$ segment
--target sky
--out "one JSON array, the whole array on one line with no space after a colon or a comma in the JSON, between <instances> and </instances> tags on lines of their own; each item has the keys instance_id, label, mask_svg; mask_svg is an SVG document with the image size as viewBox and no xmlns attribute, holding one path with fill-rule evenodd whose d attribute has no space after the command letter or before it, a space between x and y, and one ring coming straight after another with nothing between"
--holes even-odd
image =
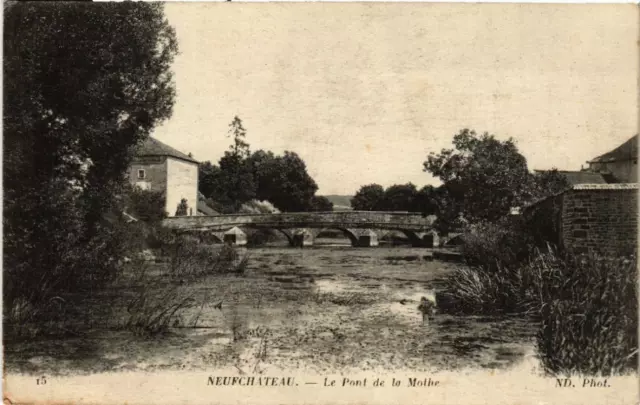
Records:
<instances>
[{"instance_id":1,"label":"sky","mask_svg":"<svg viewBox=\"0 0 640 405\"><path fill-rule=\"evenodd\" d=\"M180 51L173 64L177 96L172 117L156 129L153 136L201 161L217 162L232 141L227 137L228 125L237 114L243 121L252 150L265 149L279 154L287 150L299 153L319 187L318 194L354 194L362 185L377 183L386 186L411 182L419 186L439 183L422 169L428 153L451 147L452 136L464 128L495 134L499 139L514 138L530 169L578 170L587 160L611 150L638 132L638 14L636 5L355 3L225 3L166 3L165 12L177 35Z\"/></svg>"}]
</instances>

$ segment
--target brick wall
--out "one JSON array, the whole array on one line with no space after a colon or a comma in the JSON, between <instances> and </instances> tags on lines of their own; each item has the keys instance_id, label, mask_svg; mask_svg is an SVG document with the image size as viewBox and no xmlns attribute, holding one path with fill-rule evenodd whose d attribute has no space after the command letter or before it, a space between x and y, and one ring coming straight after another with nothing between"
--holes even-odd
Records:
<instances>
[{"instance_id":1,"label":"brick wall","mask_svg":"<svg viewBox=\"0 0 640 405\"><path fill-rule=\"evenodd\" d=\"M562 195L561 239L564 247L575 252L596 251L604 253L620 255L632 253L637 247L637 233L638 207L637 184L609 184L607 185L579 185L568 191Z\"/></svg>"}]
</instances>

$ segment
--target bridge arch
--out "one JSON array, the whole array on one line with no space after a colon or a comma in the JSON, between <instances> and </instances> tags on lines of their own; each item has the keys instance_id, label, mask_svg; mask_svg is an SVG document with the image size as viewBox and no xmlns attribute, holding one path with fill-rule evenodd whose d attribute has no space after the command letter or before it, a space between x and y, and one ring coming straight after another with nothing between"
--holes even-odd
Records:
<instances>
[{"instance_id":1,"label":"bridge arch","mask_svg":"<svg viewBox=\"0 0 640 405\"><path fill-rule=\"evenodd\" d=\"M324 227L320 229L319 230L316 234L316 236L323 232L323 231L330 230L338 230L342 232L350 241L352 245L353 246L357 246L358 242L358 237L354 231L354 230L343 227L337 226L327 226L329 227Z\"/></svg>"},{"instance_id":2,"label":"bridge arch","mask_svg":"<svg viewBox=\"0 0 640 405\"><path fill-rule=\"evenodd\" d=\"M282 234L286 237L290 247L294 245L294 239L291 231L286 229L278 228L269 228L281 233Z\"/></svg>"}]
</instances>

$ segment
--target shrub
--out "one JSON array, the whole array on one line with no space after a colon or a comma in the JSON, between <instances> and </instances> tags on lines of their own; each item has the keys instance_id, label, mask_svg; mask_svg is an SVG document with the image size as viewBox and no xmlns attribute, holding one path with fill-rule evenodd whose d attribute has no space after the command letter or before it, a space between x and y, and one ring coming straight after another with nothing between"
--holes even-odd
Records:
<instances>
[{"instance_id":1,"label":"shrub","mask_svg":"<svg viewBox=\"0 0 640 405\"><path fill-rule=\"evenodd\" d=\"M240 258L237 251L234 247L227 245L218 246L201 243L195 238L190 236L183 235L175 238L167 250L170 252L170 273L172 277L182 278L189 277L196 277L209 274L232 273L242 273L246 268L248 257Z\"/></svg>"},{"instance_id":2,"label":"shrub","mask_svg":"<svg viewBox=\"0 0 640 405\"><path fill-rule=\"evenodd\" d=\"M520 312L519 287L514 281L514 276L507 267L498 266L495 271L489 272L479 268L458 268L445 282L445 291L438 296L438 306L444 311L454 313L484 313L507 312Z\"/></svg>"},{"instance_id":3,"label":"shrub","mask_svg":"<svg viewBox=\"0 0 640 405\"><path fill-rule=\"evenodd\" d=\"M152 223L158 222L167 217L167 213L165 210L165 197L163 192L159 192L140 189L139 187L129 186L125 198L125 203L127 212L137 219L145 222Z\"/></svg>"},{"instance_id":4,"label":"shrub","mask_svg":"<svg viewBox=\"0 0 640 405\"><path fill-rule=\"evenodd\" d=\"M541 301L542 326L537 337L537 346L544 369L551 373L599 375L612 375L635 369L638 358L638 331L637 262L636 257L624 258L613 258L594 255L572 256L562 259L554 255L546 254L532 262L529 267L534 273L541 274L538 293Z\"/></svg>"},{"instance_id":5,"label":"shrub","mask_svg":"<svg viewBox=\"0 0 640 405\"><path fill-rule=\"evenodd\" d=\"M131 301L127 309L130 315L125 326L137 335L148 336L153 336L167 331L169 327L179 319L180 311L194 303L194 299L190 296L184 296L174 287L170 287L162 289L155 289L146 287L141 289L138 296Z\"/></svg>"},{"instance_id":6,"label":"shrub","mask_svg":"<svg viewBox=\"0 0 640 405\"><path fill-rule=\"evenodd\" d=\"M461 249L462 254L469 265L483 268L488 271L499 270L500 266L514 267L526 261L529 257L533 249L533 243L528 234L518 222L505 220L498 223L480 223L473 226L463 235L463 243Z\"/></svg>"},{"instance_id":7,"label":"shrub","mask_svg":"<svg viewBox=\"0 0 640 405\"><path fill-rule=\"evenodd\" d=\"M271 202L267 201L254 200L249 201L245 203L239 208L238 213L245 214L261 214L278 213L280 212Z\"/></svg>"},{"instance_id":8,"label":"shrub","mask_svg":"<svg viewBox=\"0 0 640 405\"><path fill-rule=\"evenodd\" d=\"M134 298L130 301L127 310L129 316L124 326L138 335L147 336L152 336L164 333L172 326L180 325L182 310L197 304L192 295L185 295L185 291L180 287L185 280L213 274L232 273L244 273L249 259L248 255L240 256L234 247L226 245L221 247L203 244L199 242L193 237L182 235L174 238L167 249L170 254L168 272L160 275L149 272L148 264L142 261L131 261L128 266L128 279L124 281L126 286L135 286ZM193 325L197 324L197 316L193 321ZM206 295L203 304L207 300Z\"/></svg>"}]
</instances>

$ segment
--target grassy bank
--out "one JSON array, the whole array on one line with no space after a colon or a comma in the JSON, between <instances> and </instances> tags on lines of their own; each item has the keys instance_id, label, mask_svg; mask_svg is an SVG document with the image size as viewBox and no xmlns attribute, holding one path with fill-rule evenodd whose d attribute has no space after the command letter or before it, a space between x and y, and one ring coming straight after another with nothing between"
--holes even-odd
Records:
<instances>
[{"instance_id":1,"label":"grassy bank","mask_svg":"<svg viewBox=\"0 0 640 405\"><path fill-rule=\"evenodd\" d=\"M167 238L153 250L148 250L121 261L118 272L109 283L98 288L81 289L61 294L36 305L18 300L11 308L6 308L3 323L5 330L5 340L9 342L56 336L80 336L96 328L128 330L138 335L151 336L166 332L169 327L181 322L181 314L189 308L202 305L202 297L197 298L183 287L186 283L193 282L206 276L230 274L241 275L244 271L249 259L247 255L242 256L232 246L204 244L185 236Z\"/></svg>"},{"instance_id":2,"label":"grassy bank","mask_svg":"<svg viewBox=\"0 0 640 405\"><path fill-rule=\"evenodd\" d=\"M543 248L535 246L522 229L504 224L484 224L467 235L462 250L468 265L458 269L448 278L440 301L446 312L475 314L518 313L529 317L540 324L537 340L537 349L545 370L553 374L613 375L634 370L637 363L637 257L613 257L594 254L578 256L556 250L549 246Z\"/></svg>"}]
</instances>

